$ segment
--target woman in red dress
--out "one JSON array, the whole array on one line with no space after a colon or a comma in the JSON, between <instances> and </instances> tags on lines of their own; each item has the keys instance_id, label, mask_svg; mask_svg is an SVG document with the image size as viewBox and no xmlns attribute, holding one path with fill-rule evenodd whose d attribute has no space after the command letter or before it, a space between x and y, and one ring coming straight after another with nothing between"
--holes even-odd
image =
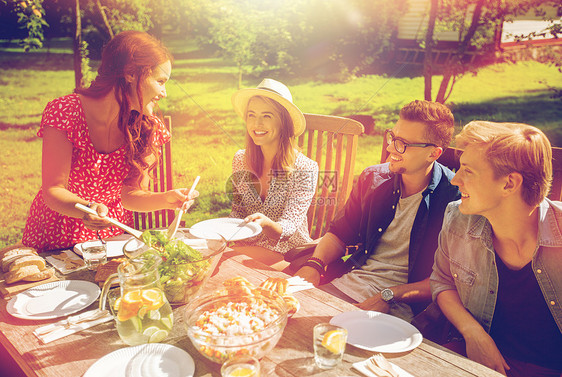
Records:
<instances>
[{"instance_id":1,"label":"woman in red dress","mask_svg":"<svg viewBox=\"0 0 562 377\"><path fill-rule=\"evenodd\" d=\"M153 112L158 100L166 96L165 85L171 74L171 55L161 43L144 32L126 31L115 36L105 47L97 77L88 89L76 89L75 93L55 99L46 106L38 133L43 138L42 157L42 186L32 204L23 235L22 243L41 251L71 247L76 244L96 237L97 230L103 239L123 232L112 227L105 217L109 216L129 225L133 222L131 210L144 211L178 208L187 198L187 188L155 193L148 191L149 173L158 163L159 149L171 136L160 119ZM88 204L98 215L86 215L74 207L75 203ZM195 192L189 199L188 207L199 193Z\"/></svg>"}]
</instances>

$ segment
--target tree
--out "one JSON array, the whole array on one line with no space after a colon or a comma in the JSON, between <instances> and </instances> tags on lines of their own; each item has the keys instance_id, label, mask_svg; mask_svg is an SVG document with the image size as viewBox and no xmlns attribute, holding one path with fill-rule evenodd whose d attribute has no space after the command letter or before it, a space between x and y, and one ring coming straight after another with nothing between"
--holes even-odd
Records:
<instances>
[{"instance_id":1,"label":"tree","mask_svg":"<svg viewBox=\"0 0 562 377\"><path fill-rule=\"evenodd\" d=\"M10 3L14 12L16 13L19 27L27 30L27 36L19 42L25 51L29 51L33 49L42 47L44 38L43 33L43 28L48 26L47 22L44 19L45 12L42 6L43 0L13 0L9 1L3 1Z\"/></svg>"},{"instance_id":2,"label":"tree","mask_svg":"<svg viewBox=\"0 0 562 377\"><path fill-rule=\"evenodd\" d=\"M166 18L173 20L178 24L179 20L173 17L173 0L76 0L72 1L64 0L0 0L1 4L16 14L20 27L26 30L25 37L21 38L21 44L25 51L43 47L45 30L51 28L45 20L46 10L55 12L58 17L55 27L60 28L60 24L66 22L74 26L65 31L73 38L75 81L77 87L88 85L93 75L89 66L89 55L99 56L103 45L117 32L125 30L135 30L150 31L154 26L152 19L157 19L160 24L171 24Z\"/></svg>"},{"instance_id":3,"label":"tree","mask_svg":"<svg viewBox=\"0 0 562 377\"><path fill-rule=\"evenodd\" d=\"M258 17L252 6L251 2L247 0L225 0L218 2L216 12L210 16L210 43L214 44L221 49L223 55L232 58L238 69L238 88L241 88L242 82L243 66L249 63L252 56L252 48L257 40L257 34L256 25Z\"/></svg>"},{"instance_id":4,"label":"tree","mask_svg":"<svg viewBox=\"0 0 562 377\"><path fill-rule=\"evenodd\" d=\"M425 99L432 100L431 79L433 75L433 64L432 53L435 42L435 29L456 30L459 35L458 45L451 53L451 57L442 71L443 76L436 96L435 101L442 103L446 102L449 97L458 78L468 71L476 73L479 67L478 63L473 63L470 57L471 50L477 50L481 53L486 50L494 47L495 34L503 22L530 11L546 16L543 10L545 6L560 6L556 0L495 0L491 1L481 0L431 0L430 18L425 36L424 48L425 52L424 67Z\"/></svg>"}]
</instances>

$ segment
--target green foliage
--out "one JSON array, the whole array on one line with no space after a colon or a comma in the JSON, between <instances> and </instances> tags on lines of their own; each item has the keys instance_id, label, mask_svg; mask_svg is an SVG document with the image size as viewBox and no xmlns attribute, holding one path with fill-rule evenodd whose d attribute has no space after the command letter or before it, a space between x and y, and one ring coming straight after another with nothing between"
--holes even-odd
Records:
<instances>
[{"instance_id":1,"label":"green foliage","mask_svg":"<svg viewBox=\"0 0 562 377\"><path fill-rule=\"evenodd\" d=\"M153 23L151 18L152 12L151 0L108 0L105 3L108 10L107 15L110 25L115 34L127 30L131 30L146 31L153 27ZM154 5L154 9L158 9L160 8Z\"/></svg>"},{"instance_id":2,"label":"green foliage","mask_svg":"<svg viewBox=\"0 0 562 377\"><path fill-rule=\"evenodd\" d=\"M27 37L22 40L20 44L26 52L30 50L42 47L44 38L43 32L43 28L48 26L47 22L43 19L45 12L42 6L43 0L12 0L14 5L20 27L27 30Z\"/></svg>"},{"instance_id":3,"label":"green foliage","mask_svg":"<svg viewBox=\"0 0 562 377\"><path fill-rule=\"evenodd\" d=\"M233 60L241 72L262 76L273 71L282 74L301 74L308 71L320 72L321 78L339 81L348 79L354 74L367 71L376 65L382 55L389 50L393 36L397 29L398 18L405 8L406 0L390 2L382 0L336 0L332 1L318 0L263 0L259 2L252 0L211 0L204 2L184 0L180 5L189 16L192 32L203 47L212 46L219 49L220 55Z\"/></svg>"},{"instance_id":4,"label":"green foliage","mask_svg":"<svg viewBox=\"0 0 562 377\"><path fill-rule=\"evenodd\" d=\"M82 78L81 83L81 87L85 88L88 87L95 77L96 73L91 70L90 63L88 45L87 41L82 41L80 46L81 66Z\"/></svg>"}]
</instances>

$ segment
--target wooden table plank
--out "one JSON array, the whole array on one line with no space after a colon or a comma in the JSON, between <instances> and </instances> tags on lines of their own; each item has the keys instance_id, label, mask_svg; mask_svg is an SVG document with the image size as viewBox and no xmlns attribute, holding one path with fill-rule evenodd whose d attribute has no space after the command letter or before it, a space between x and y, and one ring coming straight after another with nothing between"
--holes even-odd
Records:
<instances>
[{"instance_id":1,"label":"wooden table plank","mask_svg":"<svg viewBox=\"0 0 562 377\"><path fill-rule=\"evenodd\" d=\"M31 333L36 327L56 321L31 321L14 318L6 312L6 301L0 302L0 341L27 375L35 377L82 376L95 361L111 352L126 346L120 339L113 322L108 322L44 345ZM328 377L360 375L351 368L351 364L368 358L372 353L348 345L342 365L329 371L317 369L313 361L312 328L316 323L327 322L338 313L359 309L316 288L294 293L301 305L300 310L289 321L277 346L261 360L262 376L297 377L320 375ZM501 376L497 373L425 340L420 346L411 352L386 355L390 360L417 377L452 376L464 377L479 376ZM234 252L225 252L205 290L210 291L220 288L224 280L236 276L242 276L257 285L269 277L287 277L282 272L274 271L254 260ZM174 323L172 331L165 342L183 348L193 357L196 364L195 377L220 377L220 366L200 356L187 337L184 319L185 306L174 307ZM93 280L93 272L82 271L64 278ZM96 302L87 309L96 308Z\"/></svg>"}]
</instances>

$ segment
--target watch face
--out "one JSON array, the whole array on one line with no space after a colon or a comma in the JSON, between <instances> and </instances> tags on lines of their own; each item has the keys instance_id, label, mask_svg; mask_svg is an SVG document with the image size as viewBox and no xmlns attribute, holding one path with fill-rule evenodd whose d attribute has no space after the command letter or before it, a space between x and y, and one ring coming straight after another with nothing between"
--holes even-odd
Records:
<instances>
[{"instance_id":1,"label":"watch face","mask_svg":"<svg viewBox=\"0 0 562 377\"><path fill-rule=\"evenodd\" d=\"M393 294L392 290L388 289L385 289L381 291L381 296L384 301L387 302L392 300L394 295Z\"/></svg>"}]
</instances>

